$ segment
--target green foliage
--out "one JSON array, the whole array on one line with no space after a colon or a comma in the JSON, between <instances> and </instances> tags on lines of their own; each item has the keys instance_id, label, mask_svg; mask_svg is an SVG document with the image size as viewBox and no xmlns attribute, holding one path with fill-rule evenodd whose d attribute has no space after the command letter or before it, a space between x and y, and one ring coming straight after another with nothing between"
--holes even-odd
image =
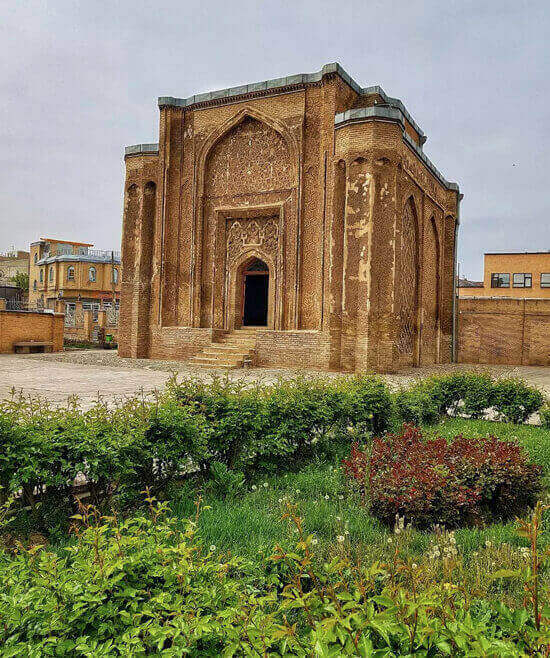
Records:
<instances>
[{"instance_id":1,"label":"green foliage","mask_svg":"<svg viewBox=\"0 0 550 658\"><path fill-rule=\"evenodd\" d=\"M242 492L245 481L244 475L240 472L230 470L227 465L221 462L212 462L210 466L210 478L207 483L207 491L212 495L222 499L231 498Z\"/></svg>"},{"instance_id":2,"label":"green foliage","mask_svg":"<svg viewBox=\"0 0 550 658\"><path fill-rule=\"evenodd\" d=\"M115 505L127 505L137 500L145 488L156 494L171 487L176 480L196 471L221 495L234 496L242 482L243 474L249 478L262 471L295 469L310 461L334 453L337 446L349 444L349 427L359 432L382 431L387 427L391 412L391 397L385 385L378 379L365 377L338 381L297 379L265 387L249 387L219 379L207 383L190 380L171 384L166 394L155 400L131 399L117 405L107 405L100 400L88 410L82 410L74 400L64 409L16 396L0 405L0 485L7 492L21 490L19 518L31 515L31 525L42 530L61 525L74 510L73 485L85 482L93 504L102 509Z\"/></svg>"},{"instance_id":3,"label":"green foliage","mask_svg":"<svg viewBox=\"0 0 550 658\"><path fill-rule=\"evenodd\" d=\"M29 290L29 274L25 272L19 272L12 276L10 280L19 288L27 293Z\"/></svg>"},{"instance_id":4,"label":"green foliage","mask_svg":"<svg viewBox=\"0 0 550 658\"><path fill-rule=\"evenodd\" d=\"M383 432L388 428L392 411L392 400L386 385L376 377L359 377L337 380L299 378L279 382L267 387L246 387L241 384L217 379L210 383L187 380L170 386L170 395L193 414L203 416L208 445L201 465L207 470L209 460L214 460L250 474L260 469L267 470L295 468L316 457L331 453L336 442L348 441L348 426L360 432Z\"/></svg>"},{"instance_id":5,"label":"green foliage","mask_svg":"<svg viewBox=\"0 0 550 658\"><path fill-rule=\"evenodd\" d=\"M541 424L545 429L550 429L550 404L547 403L544 408L540 410L540 414Z\"/></svg>"},{"instance_id":6,"label":"green foliage","mask_svg":"<svg viewBox=\"0 0 550 658\"><path fill-rule=\"evenodd\" d=\"M457 582L423 584L421 569L397 555L387 564L358 565L343 550L329 561L318 560L312 535L307 535L292 505L285 515L295 527L296 545L289 551L278 546L259 571L246 561L220 554L215 546L203 546L193 521L182 523L168 516L150 500L152 513L121 522L115 517L99 519L91 508L83 509L78 519L84 527L77 534L77 541L59 554L38 547L0 556L0 655L4 657L53 655L60 656L242 656L395 656L399 655L506 656L543 655L550 638L550 611L532 574L496 571L494 579L525 577L531 595L526 607L515 609L466 596ZM542 566L543 558L536 553L533 562ZM532 535L531 526L525 528L526 537Z\"/></svg>"},{"instance_id":7,"label":"green foliage","mask_svg":"<svg viewBox=\"0 0 550 658\"><path fill-rule=\"evenodd\" d=\"M501 419L517 423L525 422L530 415L542 407L544 399L541 393L535 388L518 379L494 379L486 373L468 372L459 372L448 375L431 377L423 380L408 389L397 394L395 398L396 410L401 422L428 423L436 422L438 415L452 415L461 414L474 419L482 418L489 410L494 409Z\"/></svg>"},{"instance_id":8,"label":"green foliage","mask_svg":"<svg viewBox=\"0 0 550 658\"><path fill-rule=\"evenodd\" d=\"M534 413L542 407L544 400L542 393L535 388L527 385L522 380L513 378L497 380L494 384L492 396L493 404L500 415L505 421L517 423L524 422Z\"/></svg>"},{"instance_id":9,"label":"green foliage","mask_svg":"<svg viewBox=\"0 0 550 658\"><path fill-rule=\"evenodd\" d=\"M395 395L395 406L398 417L405 423L412 423L416 425L431 424L436 423L440 416L439 406L430 389L422 386L417 386L409 390L402 390Z\"/></svg>"}]
</instances>

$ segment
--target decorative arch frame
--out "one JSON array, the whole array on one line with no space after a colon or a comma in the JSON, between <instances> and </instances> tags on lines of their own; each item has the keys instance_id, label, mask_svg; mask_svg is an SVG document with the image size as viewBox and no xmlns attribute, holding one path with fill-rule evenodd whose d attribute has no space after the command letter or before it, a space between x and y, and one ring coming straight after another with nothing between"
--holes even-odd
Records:
<instances>
[{"instance_id":1,"label":"decorative arch frame","mask_svg":"<svg viewBox=\"0 0 550 658\"><path fill-rule=\"evenodd\" d=\"M290 162L294 169L295 176L298 159L299 147L297 141L285 124L277 119L268 116L254 108L250 107L245 107L228 119L214 130L210 134L200 148L197 160L197 182L198 180L197 190L199 198L202 198L204 191L205 175L207 159L211 150L222 138L234 128L242 123L245 119L250 118L265 124L281 135L285 141L289 149L290 155Z\"/></svg>"},{"instance_id":2,"label":"decorative arch frame","mask_svg":"<svg viewBox=\"0 0 550 658\"><path fill-rule=\"evenodd\" d=\"M279 308L281 297L279 289L282 284L283 272L289 266L293 271L292 282L288 282L294 290L293 298L284 314L297 327L298 290L300 277L298 246L300 230L301 170L300 145L299 139L285 123L247 105L230 117L211 132L200 147L195 161L196 181L193 194L193 251L192 298L194 322L199 326L205 326L201 320L202 309L201 284L203 261L201 254L205 228L205 189L208 158L215 145L234 128L249 118L265 124L282 137L288 149L292 183L292 198L282 199L270 205L277 208L280 219L280 243L295 233L296 252L291 259L278 258L277 264L270 265L270 293L275 295L270 327L281 328L283 310ZM227 308L231 306L231 294L228 287L232 283L226 281L225 296L224 324L226 329L231 329L233 315L227 312ZM221 230L218 221L221 215L216 209L216 243L221 239L225 229ZM233 214L249 210L250 206L244 204L230 208ZM210 300L213 305L216 294L214 290L214 275ZM213 306L209 311L213 326L216 326Z\"/></svg>"},{"instance_id":3,"label":"decorative arch frame","mask_svg":"<svg viewBox=\"0 0 550 658\"><path fill-rule=\"evenodd\" d=\"M435 266L435 291L436 293L435 298L436 302L435 315L435 322L436 330L439 334L439 326L441 311L441 248L439 232L434 214L432 214L429 222L433 237L435 246L435 257L436 261Z\"/></svg>"}]
</instances>

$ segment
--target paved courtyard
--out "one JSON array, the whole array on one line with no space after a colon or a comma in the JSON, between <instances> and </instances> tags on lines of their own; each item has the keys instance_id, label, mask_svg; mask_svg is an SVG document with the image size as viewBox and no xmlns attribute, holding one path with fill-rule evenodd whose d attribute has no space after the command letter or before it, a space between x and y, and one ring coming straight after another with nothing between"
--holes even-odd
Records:
<instances>
[{"instance_id":1,"label":"paved courtyard","mask_svg":"<svg viewBox=\"0 0 550 658\"><path fill-rule=\"evenodd\" d=\"M225 370L205 370L182 362L121 359L114 351L86 350L44 355L0 355L0 398L7 396L12 389L33 396L41 396L60 404L66 402L69 396L77 395L85 406L91 405L98 395L110 399L133 395L142 391L148 393L162 388L174 372L178 378L189 377L209 378L216 374L225 376ZM459 369L476 369L490 372L497 376L518 376L550 395L550 368L525 366L482 366L446 365L436 367L411 369L384 377L392 387L408 384L415 379L429 374L447 372ZM244 381L262 381L268 383L282 377L289 377L304 374L308 376L322 375L332 377L346 376L338 373L323 373L297 370L252 368L228 371L227 377Z\"/></svg>"}]
</instances>

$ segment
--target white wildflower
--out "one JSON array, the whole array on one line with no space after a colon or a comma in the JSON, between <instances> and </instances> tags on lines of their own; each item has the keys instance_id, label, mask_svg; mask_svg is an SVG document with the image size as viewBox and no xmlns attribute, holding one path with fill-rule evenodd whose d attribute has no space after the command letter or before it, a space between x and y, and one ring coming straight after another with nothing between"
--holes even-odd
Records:
<instances>
[{"instance_id":1,"label":"white wildflower","mask_svg":"<svg viewBox=\"0 0 550 658\"><path fill-rule=\"evenodd\" d=\"M337 541L340 543L343 543L345 539L346 538L342 535L340 535L337 537Z\"/></svg>"}]
</instances>

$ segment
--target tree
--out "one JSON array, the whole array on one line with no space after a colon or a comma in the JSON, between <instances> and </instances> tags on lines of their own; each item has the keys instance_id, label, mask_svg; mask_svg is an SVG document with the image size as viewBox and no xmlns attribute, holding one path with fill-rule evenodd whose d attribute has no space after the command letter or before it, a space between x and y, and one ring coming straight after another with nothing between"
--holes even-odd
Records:
<instances>
[{"instance_id":1,"label":"tree","mask_svg":"<svg viewBox=\"0 0 550 658\"><path fill-rule=\"evenodd\" d=\"M29 289L29 274L24 272L19 272L9 279L21 289L27 293Z\"/></svg>"}]
</instances>

